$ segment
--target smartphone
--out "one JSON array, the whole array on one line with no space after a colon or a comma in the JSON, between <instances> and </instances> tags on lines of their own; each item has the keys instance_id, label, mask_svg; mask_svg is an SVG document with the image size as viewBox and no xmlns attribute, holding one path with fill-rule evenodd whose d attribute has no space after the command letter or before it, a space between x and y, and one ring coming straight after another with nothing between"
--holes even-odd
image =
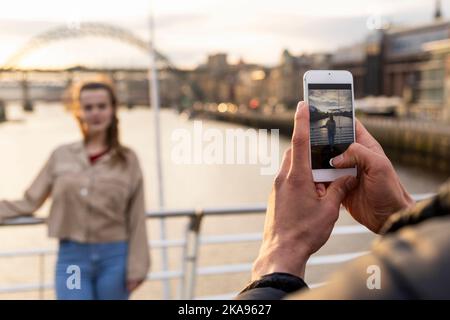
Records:
<instances>
[{"instance_id":1,"label":"smartphone","mask_svg":"<svg viewBox=\"0 0 450 320\"><path fill-rule=\"evenodd\" d=\"M356 176L357 172L357 167L341 169L337 169L332 166L330 159L343 153L355 140L354 94L353 91L353 78L351 72L340 70L311 70L306 72L303 76L304 98L309 107L310 117L310 160L314 182L328 182L333 181L343 176L349 175Z\"/></svg>"}]
</instances>

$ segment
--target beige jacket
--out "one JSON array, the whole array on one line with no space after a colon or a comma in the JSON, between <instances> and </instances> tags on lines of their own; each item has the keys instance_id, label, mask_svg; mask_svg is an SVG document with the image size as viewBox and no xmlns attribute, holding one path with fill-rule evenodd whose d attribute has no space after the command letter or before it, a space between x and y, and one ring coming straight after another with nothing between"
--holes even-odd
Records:
<instances>
[{"instance_id":1,"label":"beige jacket","mask_svg":"<svg viewBox=\"0 0 450 320\"><path fill-rule=\"evenodd\" d=\"M33 214L51 194L52 202L50 214L47 220L49 236L61 239L68 239L85 243L95 243L127 240L129 245L127 280L140 280L146 277L150 262L148 242L145 220L145 208L143 178L138 159L133 151L126 149L126 164L117 163L112 160L113 151L101 157L95 164L91 166L82 141L62 146L54 151L45 165L22 199L17 201L0 201L0 223L6 218Z\"/></svg>"}]
</instances>

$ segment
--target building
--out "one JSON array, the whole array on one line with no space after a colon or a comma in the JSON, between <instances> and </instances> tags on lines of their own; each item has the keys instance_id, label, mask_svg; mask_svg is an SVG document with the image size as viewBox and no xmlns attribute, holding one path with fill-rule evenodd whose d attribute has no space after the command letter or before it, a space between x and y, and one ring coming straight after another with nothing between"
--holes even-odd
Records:
<instances>
[{"instance_id":1,"label":"building","mask_svg":"<svg viewBox=\"0 0 450 320\"><path fill-rule=\"evenodd\" d=\"M366 81L367 74L366 59L367 61L366 52L366 44L356 44L348 47L340 48L334 52L332 56L330 61L331 67L330 69L341 70L347 70L351 72L353 76L354 80L354 94L356 98L364 96L367 94L367 89L365 86L370 82Z\"/></svg>"},{"instance_id":2,"label":"building","mask_svg":"<svg viewBox=\"0 0 450 320\"><path fill-rule=\"evenodd\" d=\"M331 69L343 69L351 71L354 76L355 90L355 97L374 96L393 96L402 98L406 107L406 114L435 119L442 119L446 107L449 88L445 85L447 77L448 42L450 38L450 21L445 21L437 14L438 19L428 24L404 28L395 27L377 31L368 37L365 42L337 50L331 57Z\"/></svg>"},{"instance_id":3,"label":"building","mask_svg":"<svg viewBox=\"0 0 450 320\"><path fill-rule=\"evenodd\" d=\"M236 77L234 68L228 63L226 54L222 53L212 55L208 56L207 63L199 66L190 72L188 79L189 84L195 94L195 99L205 102L213 102L234 101L234 87L235 77Z\"/></svg>"},{"instance_id":4,"label":"building","mask_svg":"<svg viewBox=\"0 0 450 320\"><path fill-rule=\"evenodd\" d=\"M383 93L388 96L404 96L406 88L414 91L411 100L414 102L421 100L422 77L427 75L426 70L430 68L429 61L433 59L430 51L426 49L426 45L432 42L449 39L450 35L450 22L442 21L436 21L430 24L409 28L395 29L387 30L384 35L383 68Z\"/></svg>"},{"instance_id":5,"label":"building","mask_svg":"<svg viewBox=\"0 0 450 320\"><path fill-rule=\"evenodd\" d=\"M280 63L279 65L271 69L269 79L267 83L267 91L272 99L284 105L289 108L295 108L298 101L303 99L303 74L310 69L328 69L329 67L330 55L321 53L313 54L305 54L298 56L292 55L288 50L284 50L281 56Z\"/></svg>"},{"instance_id":6,"label":"building","mask_svg":"<svg viewBox=\"0 0 450 320\"><path fill-rule=\"evenodd\" d=\"M429 60L421 65L420 80L417 85L417 97L415 101L412 101L409 107L411 113L419 113L420 116L425 117L444 120L450 123L450 39L437 41L428 43L424 48L429 54Z\"/></svg>"},{"instance_id":7,"label":"building","mask_svg":"<svg viewBox=\"0 0 450 320\"><path fill-rule=\"evenodd\" d=\"M449 77L449 56L450 22L443 19L438 1L433 22L423 25L408 27L389 27L372 32L363 42L338 49L331 53L324 53L293 55L287 49L282 52L279 64L273 67L267 67L241 62L233 65L228 63L226 54L220 53L209 56L206 63L193 70L186 73L186 83L193 101L214 102L231 102L248 105L252 101L257 101L259 105L265 104L272 105L281 104L288 108L294 108L298 100L303 99L303 86L302 75L309 69L329 69L348 70L353 74L355 98L375 96L400 97L404 103L402 112L410 115L433 119L449 119L448 100L450 96Z\"/></svg>"}]
</instances>

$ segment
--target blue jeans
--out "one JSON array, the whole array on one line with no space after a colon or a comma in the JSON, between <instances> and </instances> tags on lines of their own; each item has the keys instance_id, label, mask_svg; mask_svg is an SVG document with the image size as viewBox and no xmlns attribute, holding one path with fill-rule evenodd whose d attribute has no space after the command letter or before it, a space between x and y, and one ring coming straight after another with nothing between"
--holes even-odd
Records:
<instances>
[{"instance_id":1,"label":"blue jeans","mask_svg":"<svg viewBox=\"0 0 450 320\"><path fill-rule=\"evenodd\" d=\"M328 139L329 145L334 146L335 136L335 132L331 131L328 131Z\"/></svg>"},{"instance_id":2,"label":"blue jeans","mask_svg":"<svg viewBox=\"0 0 450 320\"><path fill-rule=\"evenodd\" d=\"M90 244L77 242L69 240L60 240L56 268L55 280L56 294L58 300L123 300L128 299L129 293L126 287L126 270L128 251L128 242L124 241Z\"/></svg>"}]
</instances>

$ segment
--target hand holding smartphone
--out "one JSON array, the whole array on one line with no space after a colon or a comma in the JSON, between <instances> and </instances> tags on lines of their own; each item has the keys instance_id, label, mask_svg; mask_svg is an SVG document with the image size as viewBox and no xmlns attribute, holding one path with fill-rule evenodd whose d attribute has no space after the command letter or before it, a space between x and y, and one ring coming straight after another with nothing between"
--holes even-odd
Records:
<instances>
[{"instance_id":1,"label":"hand holding smartphone","mask_svg":"<svg viewBox=\"0 0 450 320\"><path fill-rule=\"evenodd\" d=\"M339 169L334 168L331 164L331 159L343 153L355 140L354 94L353 93L353 78L350 72L339 70L310 70L305 73L303 77L304 91L304 98L309 107L310 117L310 160L313 176L315 182L327 182L336 180L340 177L349 175L356 176L357 172L356 167L351 168Z\"/></svg>"}]
</instances>

